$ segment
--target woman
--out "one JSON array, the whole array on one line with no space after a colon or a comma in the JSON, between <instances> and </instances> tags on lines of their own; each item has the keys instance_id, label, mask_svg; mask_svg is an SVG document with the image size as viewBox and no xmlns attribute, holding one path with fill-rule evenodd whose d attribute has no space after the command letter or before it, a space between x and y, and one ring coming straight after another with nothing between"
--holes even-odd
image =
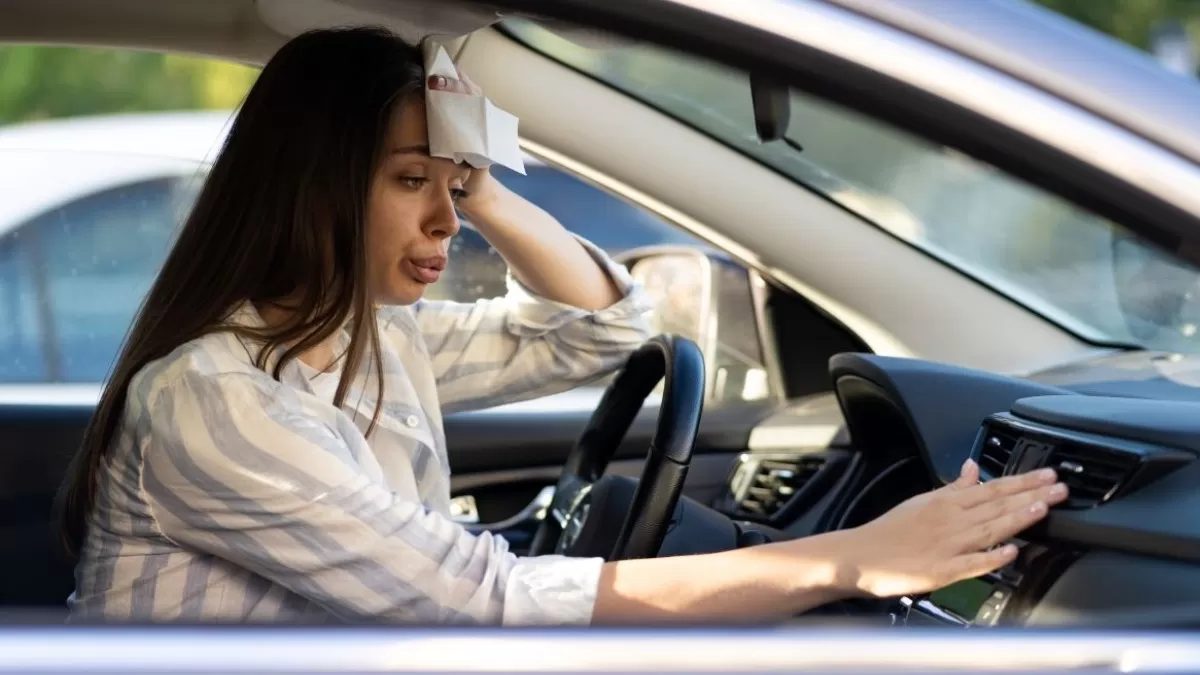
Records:
<instances>
[{"instance_id":1,"label":"woman","mask_svg":"<svg viewBox=\"0 0 1200 675\"><path fill-rule=\"evenodd\" d=\"M611 371L649 336L643 299L625 271L593 246L573 238L550 216L502 188L488 173L427 155L420 52L383 32L360 29L309 33L285 45L260 74L134 326L92 422L69 481L63 527L80 556L72 615L84 619L283 621L368 620L426 623L570 624L655 621L762 620L791 615L840 597L925 591L999 567L1014 557L1013 547L992 547L1040 518L1066 493L1051 475L1034 474L977 485L978 471L969 463L957 484L914 499L860 529L713 555L616 562L556 557L516 559L501 538L470 535L448 518L449 470L441 422L443 409L461 410L555 393ZM459 228L455 209L463 211L506 260L515 278L506 297L467 305L420 300L445 267L449 241ZM460 92L463 82L439 80L432 85Z\"/></svg>"}]
</instances>

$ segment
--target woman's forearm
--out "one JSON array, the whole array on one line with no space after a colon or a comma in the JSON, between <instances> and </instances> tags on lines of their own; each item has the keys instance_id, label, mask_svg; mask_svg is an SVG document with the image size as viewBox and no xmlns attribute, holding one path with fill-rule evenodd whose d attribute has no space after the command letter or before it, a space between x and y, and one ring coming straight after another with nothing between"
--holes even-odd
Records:
<instances>
[{"instance_id":1,"label":"woman's forearm","mask_svg":"<svg viewBox=\"0 0 1200 675\"><path fill-rule=\"evenodd\" d=\"M1067 489L1050 469L980 483L978 466L968 459L957 482L907 500L880 517L859 527L799 539L714 554L609 563L603 567L593 615L593 623L714 622L730 623L788 618L816 606L852 596L894 597L936 590L954 582L991 572L1015 560L1018 550L1012 543L999 546L1046 516L1049 507L1066 499Z\"/></svg>"},{"instance_id":2,"label":"woman's forearm","mask_svg":"<svg viewBox=\"0 0 1200 675\"><path fill-rule=\"evenodd\" d=\"M836 534L710 554L606 563L603 569L593 617L593 624L702 623L743 623L782 620L812 608L855 594L847 580L849 576L839 568Z\"/></svg>"},{"instance_id":3,"label":"woman's forearm","mask_svg":"<svg viewBox=\"0 0 1200 675\"><path fill-rule=\"evenodd\" d=\"M607 273L565 228L548 213L506 188L488 175L475 194L459 204L463 213L505 260L516 278L533 292L555 301L591 311L606 308L621 299L621 293Z\"/></svg>"}]
</instances>

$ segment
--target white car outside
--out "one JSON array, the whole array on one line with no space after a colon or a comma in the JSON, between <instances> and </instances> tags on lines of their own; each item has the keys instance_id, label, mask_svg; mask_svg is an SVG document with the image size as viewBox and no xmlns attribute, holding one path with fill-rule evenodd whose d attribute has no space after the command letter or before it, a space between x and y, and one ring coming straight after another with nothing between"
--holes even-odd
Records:
<instances>
[{"instance_id":1,"label":"white car outside","mask_svg":"<svg viewBox=\"0 0 1200 675\"><path fill-rule=\"evenodd\" d=\"M221 146L232 121L231 110L109 115L42 121L0 128L0 183L6 186L6 199L0 202L0 315L8 318L0 326L0 344L6 357L0 361L0 401L76 404L94 402L127 328L166 253L175 232ZM591 408L597 402L598 389L586 388L517 407L546 410ZM534 181L563 175L527 153L524 161ZM472 232L456 241L481 259L482 240ZM572 186L590 199L614 199L577 180ZM453 273L439 285L440 297L454 297ZM660 243L665 233L646 229L646 243ZM499 259L474 263L486 265L486 274L498 274ZM632 222L632 245L640 244L639 222Z\"/></svg>"}]
</instances>

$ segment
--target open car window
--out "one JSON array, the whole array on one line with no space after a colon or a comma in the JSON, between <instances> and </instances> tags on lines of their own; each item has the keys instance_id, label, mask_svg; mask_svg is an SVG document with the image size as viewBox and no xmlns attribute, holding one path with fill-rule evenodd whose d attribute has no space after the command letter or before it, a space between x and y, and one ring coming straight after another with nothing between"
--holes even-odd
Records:
<instances>
[{"instance_id":1,"label":"open car window","mask_svg":"<svg viewBox=\"0 0 1200 675\"><path fill-rule=\"evenodd\" d=\"M1200 271L1161 252L1125 228L974 159L881 122L798 91L791 91L791 116L787 139L763 144L756 133L748 73L647 44L595 49L570 42L528 21L510 20L503 25L510 36L557 60L649 104L778 171L833 202L1088 340L1185 353L1200 353Z\"/></svg>"},{"instance_id":2,"label":"open car window","mask_svg":"<svg viewBox=\"0 0 1200 675\"><path fill-rule=\"evenodd\" d=\"M217 60L123 50L24 45L0 47L0 57L38 85L13 85L7 108L0 105L0 317L0 385L99 384L108 375L132 322L201 186L228 129L234 108L258 70ZM705 243L636 204L528 155L524 176L498 166L493 172L503 184L556 217L565 227L615 256L647 246L705 247ZM505 294L506 266L499 254L468 223L451 242L452 263L439 283L429 289L429 299L469 302ZM724 345L749 327L720 319L719 344ZM732 374L762 367L738 362ZM213 99L209 90L225 92Z\"/></svg>"},{"instance_id":3,"label":"open car window","mask_svg":"<svg viewBox=\"0 0 1200 675\"><path fill-rule=\"evenodd\" d=\"M641 208L554 167L540 163L529 163L525 176L496 165L491 168L493 175L508 188L551 214L570 231L587 239L611 255L615 255L644 246L673 245L701 246L701 241ZM464 226L451 243L451 264L442 282L429 288L428 299L466 302L503 295L505 291L506 265L495 249L464 219Z\"/></svg>"}]
</instances>

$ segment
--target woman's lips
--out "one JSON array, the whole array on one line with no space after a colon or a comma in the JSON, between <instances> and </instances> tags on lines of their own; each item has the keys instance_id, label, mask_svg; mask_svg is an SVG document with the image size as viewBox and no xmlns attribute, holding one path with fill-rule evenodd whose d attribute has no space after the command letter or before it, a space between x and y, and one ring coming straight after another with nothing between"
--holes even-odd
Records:
<instances>
[{"instance_id":1,"label":"woman's lips","mask_svg":"<svg viewBox=\"0 0 1200 675\"><path fill-rule=\"evenodd\" d=\"M426 284L432 284L438 281L442 272L446 268L447 260L445 257L431 257L433 258L415 259L404 259L403 264L411 277L418 282Z\"/></svg>"}]
</instances>

